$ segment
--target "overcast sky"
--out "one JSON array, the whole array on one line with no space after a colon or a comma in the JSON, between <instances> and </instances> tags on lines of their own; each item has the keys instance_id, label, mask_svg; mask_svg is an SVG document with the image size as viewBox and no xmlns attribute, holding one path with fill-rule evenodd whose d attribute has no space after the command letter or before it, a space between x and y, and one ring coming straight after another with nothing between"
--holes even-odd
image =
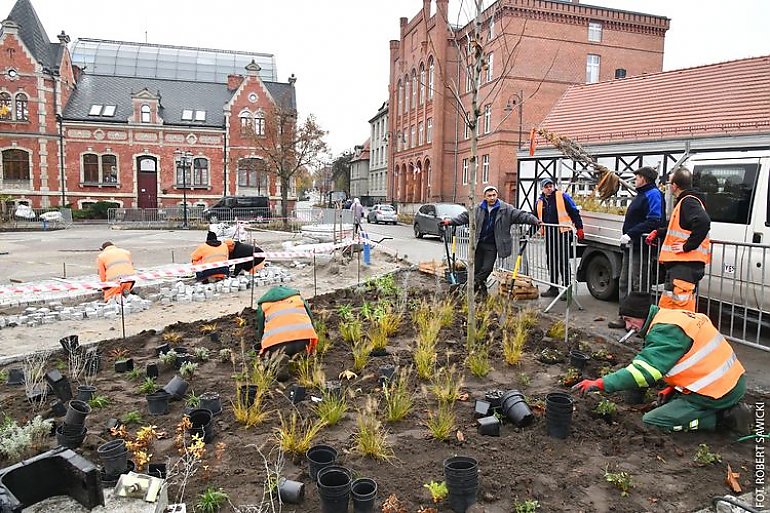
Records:
<instances>
[{"instance_id":1,"label":"overcast sky","mask_svg":"<svg viewBox=\"0 0 770 513\"><path fill-rule=\"evenodd\" d=\"M369 135L368 121L387 97L389 40L399 38L399 17L413 17L421 8L423 0L131 0L31 0L52 41L63 29L73 39L85 37L154 43L273 53L276 59L279 80L285 82L292 72L297 76L297 101L301 115L314 114L329 133L327 140L335 155L363 142ZM770 17L770 0L583 0L582 3L668 16L672 26L666 36L664 69L668 70L746 57L770 54L770 41L766 25ZM15 0L0 0L0 16L6 18ZM460 10L461 0L450 0L450 12L454 18Z\"/></svg>"}]
</instances>

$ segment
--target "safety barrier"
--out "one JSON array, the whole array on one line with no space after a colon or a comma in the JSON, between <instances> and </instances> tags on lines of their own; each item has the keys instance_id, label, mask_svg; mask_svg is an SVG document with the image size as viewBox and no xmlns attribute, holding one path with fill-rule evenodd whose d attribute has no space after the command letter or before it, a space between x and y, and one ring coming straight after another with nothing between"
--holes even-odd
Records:
<instances>
[{"instance_id":1,"label":"safety barrier","mask_svg":"<svg viewBox=\"0 0 770 513\"><path fill-rule=\"evenodd\" d=\"M181 206L172 206L174 207L156 208L112 208L108 209L108 224L115 225L129 224L140 225L151 227L162 226L179 226L183 224L185 217L185 209ZM204 207L198 206L188 206L186 214L188 226L207 223L203 216Z\"/></svg>"},{"instance_id":2,"label":"safety barrier","mask_svg":"<svg viewBox=\"0 0 770 513\"><path fill-rule=\"evenodd\" d=\"M73 219L71 209L54 207L44 208L32 208L25 205L18 205L0 218L0 225L13 229L34 228L65 228L71 226Z\"/></svg>"},{"instance_id":3,"label":"safety barrier","mask_svg":"<svg viewBox=\"0 0 770 513\"><path fill-rule=\"evenodd\" d=\"M349 209L337 209L313 207L307 208L295 209L292 213L292 217L302 225L311 224L352 224L353 222L353 212Z\"/></svg>"},{"instance_id":4,"label":"safety barrier","mask_svg":"<svg viewBox=\"0 0 770 513\"><path fill-rule=\"evenodd\" d=\"M173 227L182 225L185 218L185 210L182 205L162 208L112 208L108 210L108 223L116 225L129 224L152 227ZM250 208L216 209L207 212L203 206L188 206L186 214L188 226L205 225L211 223L246 221L254 223L282 223L284 218L275 215L269 207ZM295 209L288 218L289 224L300 226L310 224L352 224L353 220L352 210L347 209L307 208L303 209Z\"/></svg>"}]
</instances>

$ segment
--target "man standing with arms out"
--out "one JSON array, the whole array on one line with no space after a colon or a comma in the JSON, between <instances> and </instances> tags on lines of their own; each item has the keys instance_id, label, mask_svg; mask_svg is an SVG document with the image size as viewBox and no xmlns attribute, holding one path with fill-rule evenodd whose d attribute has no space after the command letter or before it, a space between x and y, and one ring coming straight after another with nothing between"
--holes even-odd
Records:
<instances>
[{"instance_id":1,"label":"man standing with arms out","mask_svg":"<svg viewBox=\"0 0 770 513\"><path fill-rule=\"evenodd\" d=\"M631 291L641 291L642 287L647 288L650 274L650 257L643 258L642 243L641 239L643 235L651 233L664 225L665 217L665 202L662 194L655 185L657 174L656 170L650 167L642 167L634 172L636 190L637 194L627 209L622 230L620 241L623 248L623 255L619 285L619 298L621 304L629 292L629 281ZM608 323L610 328L621 329L625 328L625 321L620 317Z\"/></svg>"},{"instance_id":2,"label":"man standing with arms out","mask_svg":"<svg viewBox=\"0 0 770 513\"><path fill-rule=\"evenodd\" d=\"M542 193L537 201L536 208L537 216L542 223L563 226L547 226L541 229L541 234L545 235L547 263L549 270L551 283L558 283L560 273L565 286L571 280L570 264L570 251L572 240L572 230L568 225L572 225L576 228L578 241L584 240L583 223L576 205L569 195L555 188L554 181L547 176L540 181ZM560 290L552 284L547 291L541 294L544 297L556 297Z\"/></svg>"},{"instance_id":3,"label":"man standing with arms out","mask_svg":"<svg viewBox=\"0 0 770 513\"><path fill-rule=\"evenodd\" d=\"M474 291L482 297L487 295L486 281L493 269L497 258L506 258L512 254L513 240L510 232L512 224L527 224L535 226L540 224L537 218L533 215L515 208L511 205L499 199L497 188L493 186L486 186L483 192L485 199L473 209L476 222L476 247L474 259L475 268L474 279ZM451 219L441 220L443 226L468 224L470 214L466 211Z\"/></svg>"},{"instance_id":4,"label":"man standing with arms out","mask_svg":"<svg viewBox=\"0 0 770 513\"><path fill-rule=\"evenodd\" d=\"M710 219L701 200L692 189L692 174L686 167L678 167L670 176L668 184L676 201L667 229L653 231L647 238L647 244L653 244L656 239L663 238L659 259L666 269L665 287L658 304L661 308L684 309L695 313L696 307L695 293L697 285L705 273L705 266L710 260L710 241L709 237Z\"/></svg>"},{"instance_id":5,"label":"man standing with arms out","mask_svg":"<svg viewBox=\"0 0 770 513\"><path fill-rule=\"evenodd\" d=\"M131 260L131 255L129 251L117 247L110 241L105 241L101 247L101 251L96 260L97 268L101 282L111 281L120 283L116 286L103 288L105 302L109 300L113 297L127 296L130 292L134 285L135 281L128 281L122 282L121 279L135 274L135 270Z\"/></svg>"}]
</instances>

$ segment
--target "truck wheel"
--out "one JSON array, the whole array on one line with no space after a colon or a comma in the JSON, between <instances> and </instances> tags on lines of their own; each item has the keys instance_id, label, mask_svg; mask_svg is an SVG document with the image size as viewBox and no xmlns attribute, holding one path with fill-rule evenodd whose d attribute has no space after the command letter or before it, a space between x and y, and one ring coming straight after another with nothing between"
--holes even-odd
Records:
<instances>
[{"instance_id":1,"label":"truck wheel","mask_svg":"<svg viewBox=\"0 0 770 513\"><path fill-rule=\"evenodd\" d=\"M602 255L596 255L591 259L586 270L586 284L591 295L597 299L606 301L617 297L618 293L618 280L613 278L612 273L612 267L608 259Z\"/></svg>"}]
</instances>

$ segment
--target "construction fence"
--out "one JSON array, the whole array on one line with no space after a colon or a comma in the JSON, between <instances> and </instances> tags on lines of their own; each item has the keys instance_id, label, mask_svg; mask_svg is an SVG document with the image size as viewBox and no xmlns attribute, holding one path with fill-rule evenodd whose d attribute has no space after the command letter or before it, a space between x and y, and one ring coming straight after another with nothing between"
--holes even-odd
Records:
<instances>
[{"instance_id":1,"label":"construction fence","mask_svg":"<svg viewBox=\"0 0 770 513\"><path fill-rule=\"evenodd\" d=\"M275 215L269 207L221 209L214 209L207 211L205 207L199 206L188 206L186 210L182 205L162 208L112 208L108 210L108 224L115 225L156 228L173 228L185 225L189 227L204 227L209 224L235 222L239 221L265 225L289 224L293 228L298 229L302 226L309 225L343 223L352 224L352 211L345 209L314 208L296 209L286 218Z\"/></svg>"}]
</instances>

